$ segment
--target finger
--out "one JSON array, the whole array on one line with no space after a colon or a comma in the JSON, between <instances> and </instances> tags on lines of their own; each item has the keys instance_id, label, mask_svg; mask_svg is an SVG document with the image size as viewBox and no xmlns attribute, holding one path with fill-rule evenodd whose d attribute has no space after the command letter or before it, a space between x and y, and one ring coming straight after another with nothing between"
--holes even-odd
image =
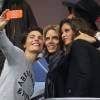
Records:
<instances>
[{"instance_id":1,"label":"finger","mask_svg":"<svg viewBox=\"0 0 100 100\"><path fill-rule=\"evenodd\" d=\"M0 17L5 17L7 12L10 10L8 9L7 9L3 11Z\"/></svg>"}]
</instances>

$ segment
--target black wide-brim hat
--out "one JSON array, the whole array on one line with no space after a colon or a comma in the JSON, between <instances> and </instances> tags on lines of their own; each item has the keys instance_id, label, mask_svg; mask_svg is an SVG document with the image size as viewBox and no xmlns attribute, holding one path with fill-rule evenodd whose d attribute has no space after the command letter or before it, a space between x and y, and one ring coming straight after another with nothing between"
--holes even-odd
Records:
<instances>
[{"instance_id":1,"label":"black wide-brim hat","mask_svg":"<svg viewBox=\"0 0 100 100\"><path fill-rule=\"evenodd\" d=\"M72 0L74 1L66 0L61 2L63 3L62 4L66 7L75 7L78 2L79 1L76 1Z\"/></svg>"},{"instance_id":2,"label":"black wide-brim hat","mask_svg":"<svg viewBox=\"0 0 100 100\"><path fill-rule=\"evenodd\" d=\"M61 2L63 3L62 4L66 7L68 8L69 7L73 7L77 13L79 13L81 16L82 17L86 18L87 16L87 20L88 19L90 23L94 24L97 18L100 17L100 7L95 0L65 0Z\"/></svg>"},{"instance_id":3,"label":"black wide-brim hat","mask_svg":"<svg viewBox=\"0 0 100 100\"><path fill-rule=\"evenodd\" d=\"M96 16L94 17L99 17L100 15L100 7L96 2L95 0L66 0L62 2L63 5L67 7L72 7L76 9L76 10L79 9L86 12L91 15L93 15L90 17Z\"/></svg>"}]
</instances>

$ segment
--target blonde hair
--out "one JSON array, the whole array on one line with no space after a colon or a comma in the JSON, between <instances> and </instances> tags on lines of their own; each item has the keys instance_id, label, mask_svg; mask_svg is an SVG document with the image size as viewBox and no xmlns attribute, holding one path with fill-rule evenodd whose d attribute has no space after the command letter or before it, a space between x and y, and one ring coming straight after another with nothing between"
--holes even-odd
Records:
<instances>
[{"instance_id":1,"label":"blonde hair","mask_svg":"<svg viewBox=\"0 0 100 100\"><path fill-rule=\"evenodd\" d=\"M43 35L44 39L45 40L47 32L50 30L53 30L57 32L59 39L59 46L61 50L63 46L62 47L62 42L60 36L59 29L59 25L46 25L48 26L44 27L43 31Z\"/></svg>"},{"instance_id":2,"label":"blonde hair","mask_svg":"<svg viewBox=\"0 0 100 100\"><path fill-rule=\"evenodd\" d=\"M53 30L57 32L59 36L59 25L46 25L48 26L44 27L43 31L43 35L45 39L47 33L49 30Z\"/></svg>"}]
</instances>

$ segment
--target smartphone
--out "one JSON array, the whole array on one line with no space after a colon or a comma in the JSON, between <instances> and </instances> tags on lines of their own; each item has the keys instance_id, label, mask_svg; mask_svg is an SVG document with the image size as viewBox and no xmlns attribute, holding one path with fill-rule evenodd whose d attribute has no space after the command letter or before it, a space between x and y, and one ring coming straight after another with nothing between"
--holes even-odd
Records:
<instances>
[{"instance_id":1,"label":"smartphone","mask_svg":"<svg viewBox=\"0 0 100 100\"><path fill-rule=\"evenodd\" d=\"M5 16L7 20L16 19L24 17L23 16L23 11L21 10L9 10L8 12L7 10L6 16Z\"/></svg>"}]
</instances>

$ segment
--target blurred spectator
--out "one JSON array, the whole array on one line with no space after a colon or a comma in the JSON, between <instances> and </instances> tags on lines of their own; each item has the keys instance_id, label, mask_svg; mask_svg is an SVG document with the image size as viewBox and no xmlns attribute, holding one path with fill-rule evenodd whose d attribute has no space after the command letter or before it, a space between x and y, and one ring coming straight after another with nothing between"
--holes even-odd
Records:
<instances>
[{"instance_id":1,"label":"blurred spectator","mask_svg":"<svg viewBox=\"0 0 100 100\"><path fill-rule=\"evenodd\" d=\"M86 21L92 25L92 29L93 27L96 31L99 30L98 26L96 26L96 21L99 21L100 15L100 4L99 6L96 0L73 0L69 1L71 0L67 0L62 2L64 6L66 6L67 7L69 11L68 18L75 17L76 16L77 17L81 17L86 20Z\"/></svg>"},{"instance_id":2,"label":"blurred spectator","mask_svg":"<svg viewBox=\"0 0 100 100\"><path fill-rule=\"evenodd\" d=\"M14 10L15 9L22 9L23 11L23 17L19 19L14 19L9 21L9 22L6 26L6 28L5 26L6 32L8 37L14 44L15 45L19 47L21 46L21 45L20 41L22 37L27 30L30 26L35 26L33 25L37 26L37 23L35 17L32 12L30 7L25 0L1 0L0 3L0 10L1 14L3 10L4 11L6 9ZM4 60L4 57L1 51L0 54L0 73L1 73Z\"/></svg>"},{"instance_id":3,"label":"blurred spectator","mask_svg":"<svg viewBox=\"0 0 100 100\"><path fill-rule=\"evenodd\" d=\"M11 21L7 24L6 29L7 35L12 42L16 45L20 47L20 40L22 37L22 36L27 30L30 26L35 26L33 25L37 26L37 23L34 15L33 14L31 9L27 2L24 0L4 0L3 2L2 11L6 10L5 9L15 10L18 9L16 10L21 9L23 10L23 17L19 19L17 19L9 20Z\"/></svg>"}]
</instances>

